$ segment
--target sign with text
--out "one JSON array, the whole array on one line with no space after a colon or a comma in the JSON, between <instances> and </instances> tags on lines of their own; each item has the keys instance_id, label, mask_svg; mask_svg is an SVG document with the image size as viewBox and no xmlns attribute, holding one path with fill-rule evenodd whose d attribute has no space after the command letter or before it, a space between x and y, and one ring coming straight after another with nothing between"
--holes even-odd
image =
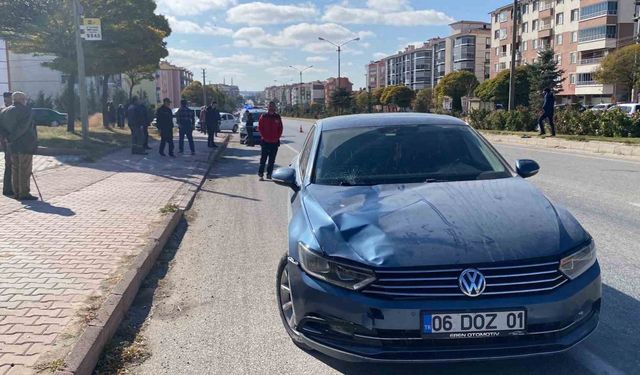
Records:
<instances>
[{"instance_id":1,"label":"sign with text","mask_svg":"<svg viewBox=\"0 0 640 375\"><path fill-rule=\"evenodd\" d=\"M102 41L101 18L83 18L83 24L81 28L81 34L83 39L89 41Z\"/></svg>"}]
</instances>

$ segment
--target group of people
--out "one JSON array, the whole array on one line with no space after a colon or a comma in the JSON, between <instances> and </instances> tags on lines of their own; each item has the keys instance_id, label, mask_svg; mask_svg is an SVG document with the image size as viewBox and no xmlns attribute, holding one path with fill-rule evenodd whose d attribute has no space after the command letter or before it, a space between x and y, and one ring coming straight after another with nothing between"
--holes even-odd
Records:
<instances>
[{"instance_id":1,"label":"group of people","mask_svg":"<svg viewBox=\"0 0 640 375\"><path fill-rule=\"evenodd\" d=\"M107 112L106 110L107 117L107 123L112 126L115 124L120 128L125 128L125 120L127 112L124 105L120 104L116 107L113 101L107 101Z\"/></svg>"},{"instance_id":2,"label":"group of people","mask_svg":"<svg viewBox=\"0 0 640 375\"><path fill-rule=\"evenodd\" d=\"M168 146L169 157L175 157L173 140L174 116L178 125L179 133L179 139L178 143L179 153L184 153L184 142L186 137L192 155L195 155L195 146L193 138L193 132L195 129L195 113L193 109L189 108L187 100L181 100L180 107L174 115L171 106L172 102L169 98L165 98L161 107L156 110L156 124L161 136L159 151L160 155L166 156L165 150ZM200 118L201 130L208 135L208 147L213 148L218 147L215 143L215 137L219 131L221 116L217 108L217 104L214 100L210 105L201 110Z\"/></svg>"},{"instance_id":3,"label":"group of people","mask_svg":"<svg viewBox=\"0 0 640 375\"><path fill-rule=\"evenodd\" d=\"M31 109L27 105L27 96L21 92L3 93L4 107L0 112L0 143L5 153L5 168L3 180L3 195L24 201L37 200L38 198L30 194L30 182L32 171L33 156L36 152L38 142L37 131L32 119Z\"/></svg>"}]
</instances>

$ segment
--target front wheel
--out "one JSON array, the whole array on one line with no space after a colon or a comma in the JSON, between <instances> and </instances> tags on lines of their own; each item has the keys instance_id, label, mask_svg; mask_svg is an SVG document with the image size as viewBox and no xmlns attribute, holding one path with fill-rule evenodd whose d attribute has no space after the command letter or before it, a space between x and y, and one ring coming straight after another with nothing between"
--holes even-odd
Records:
<instances>
[{"instance_id":1,"label":"front wheel","mask_svg":"<svg viewBox=\"0 0 640 375\"><path fill-rule=\"evenodd\" d=\"M232 131L233 133L237 133L238 131L238 125L234 125Z\"/></svg>"},{"instance_id":2,"label":"front wheel","mask_svg":"<svg viewBox=\"0 0 640 375\"><path fill-rule=\"evenodd\" d=\"M280 316L286 331L295 345L306 351L313 350L306 345L295 331L294 327L295 321L295 313L292 300L291 285L289 279L288 267L290 267L286 253L281 259L278 268L276 282L276 290L277 302Z\"/></svg>"}]
</instances>

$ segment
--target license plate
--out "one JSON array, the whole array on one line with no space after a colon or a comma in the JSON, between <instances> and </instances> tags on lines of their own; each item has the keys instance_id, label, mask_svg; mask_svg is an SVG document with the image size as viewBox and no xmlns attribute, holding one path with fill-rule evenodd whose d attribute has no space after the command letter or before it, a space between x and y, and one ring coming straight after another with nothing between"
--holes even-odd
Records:
<instances>
[{"instance_id":1,"label":"license plate","mask_svg":"<svg viewBox=\"0 0 640 375\"><path fill-rule=\"evenodd\" d=\"M494 312L447 313L432 313L424 312L422 315L422 330L423 334L431 337L436 336L445 336L451 338L480 338L500 336L502 334L513 334L517 331L524 331L526 327L526 316L525 311L498 311Z\"/></svg>"}]
</instances>

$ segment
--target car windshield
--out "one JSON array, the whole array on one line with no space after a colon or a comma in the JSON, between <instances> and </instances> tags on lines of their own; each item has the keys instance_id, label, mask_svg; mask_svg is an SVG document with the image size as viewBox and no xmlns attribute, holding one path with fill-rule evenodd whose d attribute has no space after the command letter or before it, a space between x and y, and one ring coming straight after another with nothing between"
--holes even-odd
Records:
<instances>
[{"instance_id":1,"label":"car windshield","mask_svg":"<svg viewBox=\"0 0 640 375\"><path fill-rule=\"evenodd\" d=\"M403 183L461 181L503 178L511 177L510 171L497 154L489 147L469 127L456 125L421 125L413 126L358 127L327 131L323 132L319 145L313 183L328 185L369 185Z\"/></svg>"},{"instance_id":2,"label":"car windshield","mask_svg":"<svg viewBox=\"0 0 640 375\"><path fill-rule=\"evenodd\" d=\"M619 109L621 112L626 113L630 113L632 109L632 107L630 106L616 106L615 108Z\"/></svg>"}]
</instances>

